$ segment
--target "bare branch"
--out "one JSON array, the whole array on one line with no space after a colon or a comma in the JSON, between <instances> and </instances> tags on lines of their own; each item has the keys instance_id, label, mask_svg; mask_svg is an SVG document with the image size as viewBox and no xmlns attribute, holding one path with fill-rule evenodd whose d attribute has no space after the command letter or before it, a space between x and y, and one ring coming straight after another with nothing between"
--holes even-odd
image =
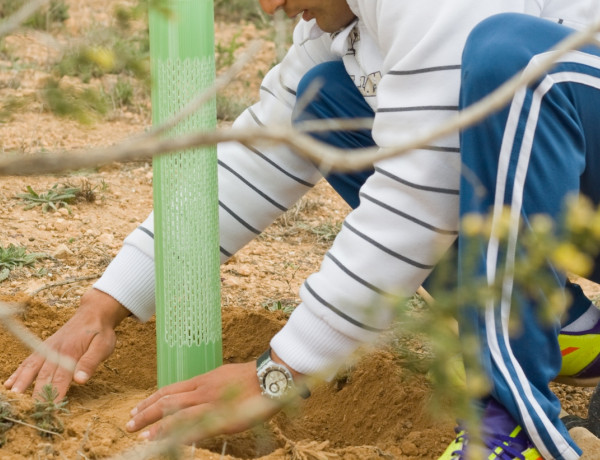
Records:
<instances>
[{"instance_id":1,"label":"bare branch","mask_svg":"<svg viewBox=\"0 0 600 460\"><path fill-rule=\"evenodd\" d=\"M262 42L259 40L253 40L246 51L240 56L228 70L220 76L216 78L214 83L210 87L203 91L177 114L173 117L148 131L143 137L154 137L164 133L175 126L198 110L201 106L208 102L220 90L227 86L259 50Z\"/></svg>"},{"instance_id":2,"label":"bare branch","mask_svg":"<svg viewBox=\"0 0 600 460\"><path fill-rule=\"evenodd\" d=\"M429 131L419 134L393 148L381 149L376 148L356 149L351 156L344 151L318 141L288 126L270 126L266 128L259 128L238 130L233 128L218 129L211 132L193 133L170 139L156 139L155 134L127 141L114 147L95 149L78 153L69 152L65 153L38 154L6 158L0 161L0 175L35 175L43 173L56 173L74 169L96 166L116 161L126 161L144 159L161 154L228 141L237 141L246 145L272 143L287 145L298 154L318 164L326 170L351 171L362 170L382 160L408 152L472 125L507 104L519 88L532 83L551 68L558 58L595 40L595 35L600 28L600 21L587 29L573 34L558 44L554 51L550 52L534 66L530 67L507 82L487 97L467 108L443 124Z\"/></svg>"},{"instance_id":3,"label":"bare branch","mask_svg":"<svg viewBox=\"0 0 600 460\"><path fill-rule=\"evenodd\" d=\"M77 282L100 278L101 274L95 274L73 278L68 279L47 284L32 291L27 294L31 297L33 297L43 290L64 285L68 284L77 283Z\"/></svg>"},{"instance_id":4,"label":"bare branch","mask_svg":"<svg viewBox=\"0 0 600 460\"><path fill-rule=\"evenodd\" d=\"M32 0L23 5L20 9L0 23L0 38L1 38L11 33L19 27L25 21L31 16L40 8L50 1L48 0Z\"/></svg>"},{"instance_id":5,"label":"bare branch","mask_svg":"<svg viewBox=\"0 0 600 460\"><path fill-rule=\"evenodd\" d=\"M7 416L3 415L2 419L31 428L37 431L60 437L64 439L64 437L59 433L49 430L44 429L40 427L24 422L24 421Z\"/></svg>"},{"instance_id":6,"label":"bare branch","mask_svg":"<svg viewBox=\"0 0 600 460\"><path fill-rule=\"evenodd\" d=\"M0 321L4 327L24 344L32 350L42 356L46 359L74 373L76 363L72 358L61 354L47 346L36 336L29 331L29 330L13 319L12 315L16 313L15 306L5 302L0 302Z\"/></svg>"}]
</instances>

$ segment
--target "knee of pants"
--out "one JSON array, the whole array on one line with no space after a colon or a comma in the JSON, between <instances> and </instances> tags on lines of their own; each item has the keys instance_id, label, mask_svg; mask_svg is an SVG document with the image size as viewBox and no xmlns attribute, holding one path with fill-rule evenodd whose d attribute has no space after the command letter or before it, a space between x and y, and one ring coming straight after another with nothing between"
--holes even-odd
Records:
<instances>
[{"instance_id":1,"label":"knee of pants","mask_svg":"<svg viewBox=\"0 0 600 460\"><path fill-rule=\"evenodd\" d=\"M348 76L342 61L329 61L316 65L307 72L303 76L298 84L297 91L297 97L300 98L304 95L311 84L315 83L320 85L320 92L327 91L335 85L339 83L340 79L340 75Z\"/></svg>"},{"instance_id":2,"label":"knee of pants","mask_svg":"<svg viewBox=\"0 0 600 460\"><path fill-rule=\"evenodd\" d=\"M462 58L462 98L461 102L463 106L475 102L488 94L526 67L534 55L547 50L570 32L568 28L534 16L512 13L503 13L485 19L472 30L465 45Z\"/></svg>"},{"instance_id":3,"label":"knee of pants","mask_svg":"<svg viewBox=\"0 0 600 460\"><path fill-rule=\"evenodd\" d=\"M362 99L357 89L341 61L329 61L317 65L308 71L301 79L298 85L296 94L297 100L303 103L294 107L292 118L294 122L302 121L313 119L348 117L349 115L339 101L354 102L360 104L359 98ZM313 96L306 100L307 92L312 85L316 85L319 91Z\"/></svg>"}]
</instances>

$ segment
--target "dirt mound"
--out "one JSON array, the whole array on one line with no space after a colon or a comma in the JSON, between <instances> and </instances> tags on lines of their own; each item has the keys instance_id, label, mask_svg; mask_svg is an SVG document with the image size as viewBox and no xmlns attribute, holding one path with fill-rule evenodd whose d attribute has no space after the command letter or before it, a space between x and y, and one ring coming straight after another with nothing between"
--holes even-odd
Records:
<instances>
[{"instance_id":1,"label":"dirt mound","mask_svg":"<svg viewBox=\"0 0 600 460\"><path fill-rule=\"evenodd\" d=\"M382 349L369 354L329 383L318 386L310 398L299 406L276 416L272 421L242 434L211 439L198 446L197 458L205 458L206 450L236 458L281 458L295 450L303 452L327 452L333 455L326 458L393 458L430 458L441 452L452 436L452 422L447 419L436 420L424 411L430 388L423 378L403 372L394 354ZM123 431L132 407L156 388L156 354L154 321L143 324L129 318L118 329L118 342L115 352L86 385L73 387L68 394L68 413L61 417L65 426L63 435L48 438L32 427L18 424L7 431L6 442L0 453L0 458L31 458L39 453L49 458L56 456L67 458L98 458L110 456L136 445L136 436ZM268 345L269 338L285 323L285 313L229 307L223 309L223 353L225 362L241 362L256 358ZM39 335L48 334L65 322L72 313L72 308L54 307L32 299L24 301L23 324ZM7 332L1 331L0 338L3 348L0 364L0 375L8 375L29 352ZM33 401L29 395L20 396L3 391L17 418L33 425L31 416Z\"/></svg>"}]
</instances>

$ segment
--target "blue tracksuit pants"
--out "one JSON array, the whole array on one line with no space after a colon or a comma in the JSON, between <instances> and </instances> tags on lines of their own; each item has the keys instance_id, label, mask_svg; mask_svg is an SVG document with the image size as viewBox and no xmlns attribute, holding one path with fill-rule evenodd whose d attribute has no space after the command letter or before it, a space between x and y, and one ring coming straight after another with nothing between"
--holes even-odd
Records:
<instances>
[{"instance_id":1,"label":"blue tracksuit pants","mask_svg":"<svg viewBox=\"0 0 600 460\"><path fill-rule=\"evenodd\" d=\"M467 271L467 238L459 235L459 283L466 283L472 276L483 275L490 282L500 280L504 289L501 298L481 308L467 309L461 321L461 331L470 330L477 334L481 343L483 364L493 383L492 395L520 422L544 458L576 459L580 453L559 418L560 404L548 385L561 368L561 355L557 339L560 325L558 316L550 325L539 318L540 302L531 300L519 287L519 280L514 278L512 268L522 256L520 241L533 215L542 213L552 216L558 223L567 195L585 194L597 205L600 200L600 50L591 46L563 57L551 71L530 87L519 91L506 108L494 114L461 135L461 151L464 167L469 171L461 181L460 214L493 212L497 220L503 206L511 206L508 243L500 243L492 237L478 246L480 261L474 273ZM461 106L466 107L485 96L528 65L534 65L541 55L573 31L564 26L526 15L504 14L487 19L473 30L463 54ZM565 286L565 276L549 262L543 269L558 289ZM511 335L509 324L516 317L521 323L521 331ZM596 264L593 278L598 279L600 264ZM478 180L466 179L474 175Z\"/></svg>"}]
</instances>

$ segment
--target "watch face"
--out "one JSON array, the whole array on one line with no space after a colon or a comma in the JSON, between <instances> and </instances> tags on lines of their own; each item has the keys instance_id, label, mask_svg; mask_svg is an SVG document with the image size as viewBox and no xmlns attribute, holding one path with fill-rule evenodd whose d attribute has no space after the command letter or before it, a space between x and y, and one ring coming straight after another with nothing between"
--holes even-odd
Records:
<instances>
[{"instance_id":1,"label":"watch face","mask_svg":"<svg viewBox=\"0 0 600 460\"><path fill-rule=\"evenodd\" d=\"M277 370L272 370L266 374L264 378L264 387L266 391L273 395L280 395L284 393L287 389L289 384L287 376L281 371Z\"/></svg>"}]
</instances>

